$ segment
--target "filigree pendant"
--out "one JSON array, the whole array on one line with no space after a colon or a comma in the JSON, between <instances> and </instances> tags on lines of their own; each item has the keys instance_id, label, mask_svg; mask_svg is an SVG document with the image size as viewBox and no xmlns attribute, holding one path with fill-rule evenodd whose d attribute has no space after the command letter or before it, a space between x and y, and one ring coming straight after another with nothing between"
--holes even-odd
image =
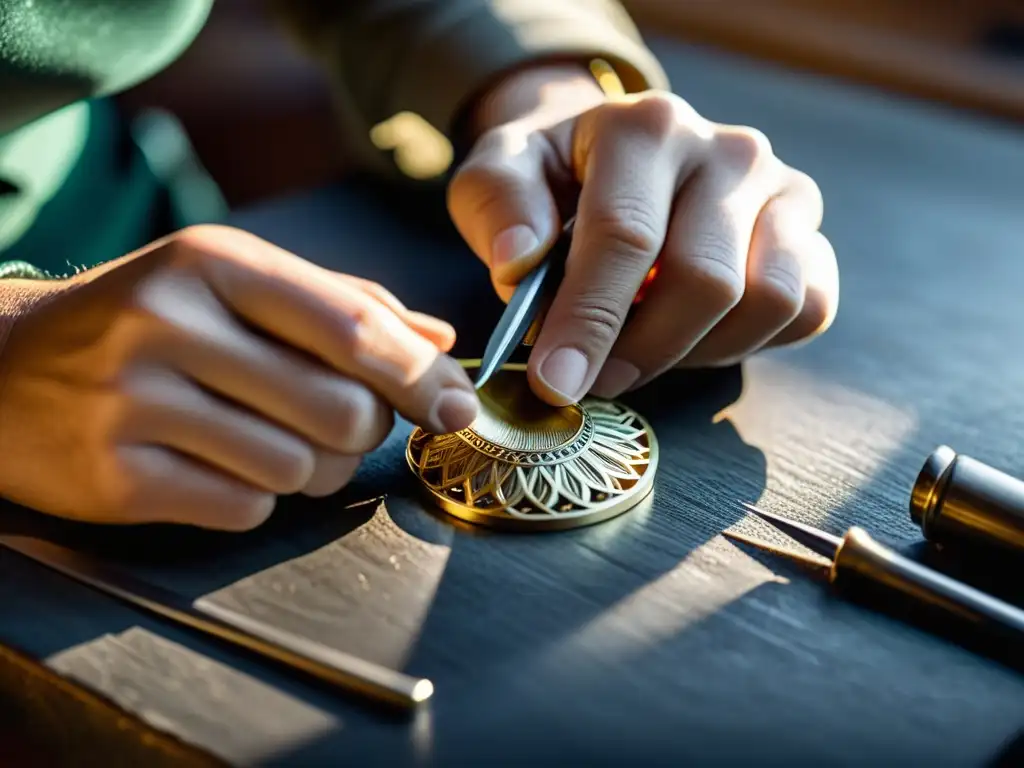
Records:
<instances>
[{"instance_id":1,"label":"filigree pendant","mask_svg":"<svg viewBox=\"0 0 1024 768\"><path fill-rule=\"evenodd\" d=\"M651 492L658 461L657 443L648 423L633 410L615 401L588 399L577 405L560 408L548 406L533 395L522 370L502 370L480 390L481 413L471 427L453 434L435 435L416 427L409 439L406 453L408 464L434 502L446 512L468 522L496 527L551 530L577 527L606 520L632 508Z\"/></svg>"}]
</instances>

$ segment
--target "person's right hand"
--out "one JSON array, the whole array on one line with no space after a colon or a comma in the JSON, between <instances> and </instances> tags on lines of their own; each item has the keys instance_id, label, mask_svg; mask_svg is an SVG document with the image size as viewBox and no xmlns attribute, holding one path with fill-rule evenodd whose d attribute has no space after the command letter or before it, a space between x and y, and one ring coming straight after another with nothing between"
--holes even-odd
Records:
<instances>
[{"instance_id":1,"label":"person's right hand","mask_svg":"<svg viewBox=\"0 0 1024 768\"><path fill-rule=\"evenodd\" d=\"M315 497L333 493L349 482L363 454L381 444L393 425L393 409L432 432L452 432L470 425L479 406L472 384L457 362L446 355L454 342L454 329L441 321L409 310L378 285L323 269L243 232L223 227L199 227L183 231L124 258L44 288L51 293L18 318L0 355L0 496L53 515L106 523L177 522L215 529L246 530L268 518L278 495L302 492Z\"/></svg>"}]
</instances>

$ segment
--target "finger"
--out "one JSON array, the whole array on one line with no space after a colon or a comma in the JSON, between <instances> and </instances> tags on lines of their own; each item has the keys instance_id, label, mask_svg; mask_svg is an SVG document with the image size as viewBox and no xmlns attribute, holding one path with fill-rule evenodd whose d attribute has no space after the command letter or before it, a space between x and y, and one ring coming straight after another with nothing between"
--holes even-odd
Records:
<instances>
[{"instance_id":1,"label":"finger","mask_svg":"<svg viewBox=\"0 0 1024 768\"><path fill-rule=\"evenodd\" d=\"M253 529L267 520L276 504L276 494L255 488L249 484L226 475L188 457L165 448L153 445L132 445L118 451L114 473L117 478L109 507L97 518L99 522L167 523L188 524L214 530L241 531Z\"/></svg>"},{"instance_id":2,"label":"finger","mask_svg":"<svg viewBox=\"0 0 1024 768\"><path fill-rule=\"evenodd\" d=\"M184 378L159 370L138 370L122 383L127 406L118 436L122 441L163 446L227 474L260 490L280 494L294 493L305 486L314 471L316 457L312 448L297 436L205 392Z\"/></svg>"},{"instance_id":3,"label":"finger","mask_svg":"<svg viewBox=\"0 0 1024 768\"><path fill-rule=\"evenodd\" d=\"M351 275L336 275L340 278L359 288L380 302L406 322L415 330L434 344L443 352L447 353L454 345L456 338L455 329L445 321L427 314L408 309L398 298L378 283Z\"/></svg>"},{"instance_id":4,"label":"finger","mask_svg":"<svg viewBox=\"0 0 1024 768\"><path fill-rule=\"evenodd\" d=\"M785 171L785 183L779 196L787 199L787 218L794 226L801 224L806 230L817 231L821 226L824 214L824 206L822 193L818 185L809 175L788 167Z\"/></svg>"},{"instance_id":5,"label":"finger","mask_svg":"<svg viewBox=\"0 0 1024 768\"><path fill-rule=\"evenodd\" d=\"M491 270L500 283L515 284L537 264L556 239L560 229L558 209L549 188L545 172L547 148L539 134L528 133L515 125L485 134L453 177L448 189L448 208L455 226L474 252Z\"/></svg>"},{"instance_id":6,"label":"finger","mask_svg":"<svg viewBox=\"0 0 1024 768\"><path fill-rule=\"evenodd\" d=\"M582 182L575 232L562 282L550 308L530 358L529 373L532 386L539 396L554 406L576 401L590 389L621 329L630 306L663 245L686 143L665 138L676 118L670 103L654 99L627 105L612 105L579 118L576 143L582 147L577 166Z\"/></svg>"},{"instance_id":7,"label":"finger","mask_svg":"<svg viewBox=\"0 0 1024 768\"><path fill-rule=\"evenodd\" d=\"M775 347L808 341L825 332L833 323L839 308L839 275L837 261L832 245L822 233L814 232L802 251L804 257L802 261L806 287L803 304L799 315L769 342L769 346Z\"/></svg>"},{"instance_id":8,"label":"finger","mask_svg":"<svg viewBox=\"0 0 1024 768\"><path fill-rule=\"evenodd\" d=\"M324 452L320 452L317 457L315 470L306 485L302 490L303 494L312 497L322 497L334 494L346 486L354 476L360 465L362 457Z\"/></svg>"},{"instance_id":9,"label":"finger","mask_svg":"<svg viewBox=\"0 0 1024 768\"><path fill-rule=\"evenodd\" d=\"M441 353L448 354L454 346L456 339L456 332L453 326L445 321L427 314L410 310L405 317L407 323L415 330L435 345Z\"/></svg>"},{"instance_id":10,"label":"finger","mask_svg":"<svg viewBox=\"0 0 1024 768\"><path fill-rule=\"evenodd\" d=\"M211 392L243 406L302 437L314 445L336 452L359 455L373 449L387 436L393 424L393 409L368 387L325 366L321 362L267 338L252 333L211 297L203 302L204 284L191 286L189 297L203 308L185 314L191 323L184 333L177 329L161 335L156 345L156 357Z\"/></svg>"},{"instance_id":11,"label":"finger","mask_svg":"<svg viewBox=\"0 0 1024 768\"><path fill-rule=\"evenodd\" d=\"M366 384L411 421L435 432L449 432L464 428L477 416L478 402L471 382L457 362L447 357L383 305L355 287L339 281L323 279L324 270L245 233L230 230L220 244L222 258L202 259L199 263L218 296L243 319L292 346L314 356L341 373ZM243 250L245 259L234 255Z\"/></svg>"},{"instance_id":12,"label":"finger","mask_svg":"<svg viewBox=\"0 0 1024 768\"><path fill-rule=\"evenodd\" d=\"M593 391L600 396L614 397L629 388L642 385L683 359L739 302L745 290L748 254L757 216L777 187L772 173L763 169L771 156L765 140L757 133L716 136L716 156L689 182L680 195L673 214L665 247L659 262L659 272L616 345L608 371Z\"/></svg>"},{"instance_id":13,"label":"finger","mask_svg":"<svg viewBox=\"0 0 1024 768\"><path fill-rule=\"evenodd\" d=\"M740 302L682 361L687 366L729 365L739 361L761 348L797 318L803 306L806 289L803 265L809 244L816 233L805 227L805 208L802 202L782 195L770 201L761 212L754 230L749 257L744 294Z\"/></svg>"}]
</instances>

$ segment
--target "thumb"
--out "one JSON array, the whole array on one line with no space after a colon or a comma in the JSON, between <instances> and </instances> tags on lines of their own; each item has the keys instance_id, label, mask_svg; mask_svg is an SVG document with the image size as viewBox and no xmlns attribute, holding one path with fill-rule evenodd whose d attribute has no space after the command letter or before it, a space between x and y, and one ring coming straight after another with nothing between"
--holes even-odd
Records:
<instances>
[{"instance_id":1,"label":"thumb","mask_svg":"<svg viewBox=\"0 0 1024 768\"><path fill-rule=\"evenodd\" d=\"M506 126L483 136L453 178L448 188L448 207L455 226L475 253L491 269L492 279L501 294L501 285L514 285L539 263L556 239L559 231L559 213L546 178L543 152L537 140L520 130L513 132L514 126Z\"/></svg>"}]
</instances>

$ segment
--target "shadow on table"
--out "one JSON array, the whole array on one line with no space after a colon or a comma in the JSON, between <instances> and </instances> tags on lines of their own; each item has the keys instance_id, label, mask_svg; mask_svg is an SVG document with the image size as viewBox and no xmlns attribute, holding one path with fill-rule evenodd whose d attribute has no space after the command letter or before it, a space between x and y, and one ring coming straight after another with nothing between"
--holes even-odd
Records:
<instances>
[{"instance_id":1,"label":"shadow on table","mask_svg":"<svg viewBox=\"0 0 1024 768\"><path fill-rule=\"evenodd\" d=\"M1016 736L1009 740L1001 751L992 761L986 764L991 768L1014 768L1017 766L1024 765L1024 731L1020 731Z\"/></svg>"},{"instance_id":2,"label":"shadow on table","mask_svg":"<svg viewBox=\"0 0 1024 768\"><path fill-rule=\"evenodd\" d=\"M717 503L714 490L729 481L737 501L755 501L763 489L765 466L761 453L742 442L730 423L712 418L739 395L742 380L739 368L708 375L673 375L631 400L653 425L662 447L661 466L651 503L603 524L573 531L541 534L500 534L454 526L420 504L402 458L402 431L367 462L367 471L336 499L287 498L266 526L247 534L224 534L167 526L115 528L54 521L31 512L7 510L1 530L42 535L95 554L191 598L203 596L325 644L433 679L438 686L437 708L469 706L481 678L507 676L541 650L569 642L596 623L623 624L616 607L650 588L741 515L740 506ZM137 654L137 626L206 656L326 711L339 711L332 698L254 660L195 638L42 573L13 568L39 585L10 603L0 624L4 638L39 658L60 657L64 669L86 668L86 682L107 686L104 676L90 677L98 666L128 664L97 650L112 635L130 635ZM368 736L346 728L268 757L270 764L313 764L328 751ZM642 598L656 602L692 601L700 613L701 591L669 585L674 591ZM674 639L663 631L639 640L645 652ZM364 722L375 715L344 709L346 719ZM414 738L417 725L386 724ZM232 704L222 710L220 729L229 728ZM157 698L155 705L181 707L190 702ZM348 505L385 494L385 502ZM402 570L389 568L397 558Z\"/></svg>"},{"instance_id":3,"label":"shadow on table","mask_svg":"<svg viewBox=\"0 0 1024 768\"><path fill-rule=\"evenodd\" d=\"M224 533L174 526L99 526L58 520L7 504L0 522L0 532L41 536L89 552L193 598L208 594L316 552L362 531L365 539L368 525L380 519L382 501L390 535L405 535L429 546L449 548L447 568L451 568L461 549L491 550L499 559L524 557L523 571L554 569L571 582L576 566L566 553L606 568L630 570L626 583L653 577L742 516L739 501L755 501L763 490L765 467L761 452L745 444L728 421L714 416L737 399L742 388L740 368L716 372L671 374L628 399L651 423L662 449L658 477L651 502L607 523L573 531L539 534L505 534L463 525L427 510L403 458L407 425L400 424L384 446L369 458L351 485L334 498L285 497L268 523L248 533ZM723 483L730 487L731 505L710 504ZM365 567L372 555L364 551ZM561 562L556 569L548 558Z\"/></svg>"},{"instance_id":4,"label":"shadow on table","mask_svg":"<svg viewBox=\"0 0 1024 768\"><path fill-rule=\"evenodd\" d=\"M648 503L602 525L559 533L502 535L455 526L424 507L403 458L408 426L400 423L385 445L367 459L355 481L342 494L326 499L287 498L262 528L245 534L224 534L166 526L119 528L76 524L8 508L0 521L3 531L41 535L93 553L189 598L204 597L320 642L381 663L435 679L440 707L472 692L481 677L510 675L510 665L542 648L553 648L599 621L617 622L615 608L636 598L693 602L694 611L703 610L700 588L666 593L659 581L743 515L739 502L757 500L764 489L766 468L763 454L743 441L730 422L717 416L739 398L744 384L740 367L710 372L674 372L625 399L651 422L662 453L654 492ZM439 229L435 195L414 190L403 197L387 186L346 186L253 213L238 223L319 263L383 282L412 307L445 316L459 329L463 356L478 356L500 310L483 271L448 226ZM216 650L125 609L40 574L46 593L15 602L0 622L3 638L43 659L93 642L139 625L221 659L255 677L266 677L262 667ZM287 759L314 759L332 736ZM24 579L39 573L18 567L5 552L0 561ZM273 674L271 679L303 698L314 694ZM400 229L394 226L395 211L412 211ZM645 642L652 647L667 639L663 634Z\"/></svg>"}]
</instances>

